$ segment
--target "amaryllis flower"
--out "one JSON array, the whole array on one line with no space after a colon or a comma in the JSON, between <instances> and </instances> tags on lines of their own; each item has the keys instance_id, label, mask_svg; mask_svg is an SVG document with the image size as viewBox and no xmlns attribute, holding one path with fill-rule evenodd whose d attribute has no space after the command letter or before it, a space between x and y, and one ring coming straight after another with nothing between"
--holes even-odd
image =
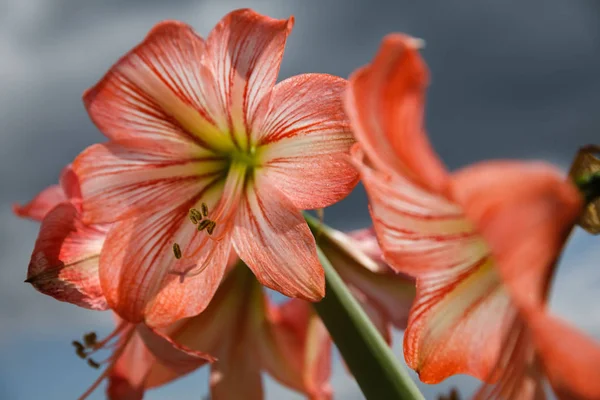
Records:
<instances>
[{"instance_id":1,"label":"amaryllis flower","mask_svg":"<svg viewBox=\"0 0 600 400\"><path fill-rule=\"evenodd\" d=\"M106 310L108 306L100 285L98 270L99 256L109 227L102 225L86 225L81 221L79 187L76 177L69 165L61 172L60 185L54 185L44 190L25 206L15 206L14 210L17 215L41 221L40 232L38 236L28 269L26 282L31 283L37 290L58 300L97 310ZM117 316L118 324L114 331L102 340L97 340L94 333L86 335L83 342L74 342L76 353L87 361L90 366L97 368L106 363L106 369L81 398L85 398L108 376L118 370L127 356L143 348L145 360L139 359L140 366L150 359L161 363L162 368L160 372L148 372L144 377L145 386L151 387L161 384L166 370L170 374L183 375L210 361L214 361L214 357L200 351L192 350L174 342L168 338L169 329L153 330L141 323L137 325L120 320ZM97 352L108 349L113 353L101 362L96 361ZM136 370L130 372L135 376Z\"/></svg>"},{"instance_id":2,"label":"amaryllis flower","mask_svg":"<svg viewBox=\"0 0 600 400\"><path fill-rule=\"evenodd\" d=\"M323 74L298 75L275 84L286 41L294 20L275 20L248 10L237 10L224 17L204 40L183 22L165 21L153 28L143 42L120 59L98 83L84 94L84 103L94 123L111 141L89 147L73 163L81 184L83 217L86 223L112 223L100 261L100 280L109 305L127 320L161 326L203 311L221 281L231 249L250 267L261 283L286 295L314 301L324 296L324 274L316 255L315 242L299 210L325 207L345 197L356 184L357 174L344 157L353 141L340 96L346 85L345 79Z\"/></svg>"},{"instance_id":3,"label":"amaryllis flower","mask_svg":"<svg viewBox=\"0 0 600 400\"><path fill-rule=\"evenodd\" d=\"M98 269L99 256L109 227L103 224L85 225L81 219L79 183L70 166L61 172L60 184L51 186L41 192L30 202L24 206L14 205L15 214L41 222L40 232L36 241L28 268L26 282L30 283L39 291L62 301L69 302L85 308L104 310L108 308L99 280Z\"/></svg>"},{"instance_id":4,"label":"amaryllis flower","mask_svg":"<svg viewBox=\"0 0 600 400\"><path fill-rule=\"evenodd\" d=\"M219 288L209 306L199 315L181 320L162 330L169 331L172 340L193 349L206 349L218 359L211 365L210 383L211 399L263 399L263 393L261 373L266 372L284 385L303 393L312 399L325 399L331 396L329 384L331 344L326 329L318 319L309 302L296 299L277 305L268 300L259 283L245 266L239 265L233 268ZM130 347L119 360L111 375L108 389L109 397L113 399L141 398L144 390L153 387L146 380L146 376L157 376L156 383L164 384L182 375L167 369L145 349Z\"/></svg>"},{"instance_id":5,"label":"amaryllis flower","mask_svg":"<svg viewBox=\"0 0 600 400\"><path fill-rule=\"evenodd\" d=\"M117 318L117 328L105 339L88 343L88 339L76 344L78 353L96 368L99 351L112 349L112 354L102 363L107 365L104 371L83 396L89 395L104 379L109 378L108 394L111 399L141 399L145 390L166 384L213 360L210 390L214 399L262 398L260 371L266 371L283 384L315 399L331 397L329 385L331 341L324 326L312 311L310 303L295 298L277 306L267 299L259 283L245 267L237 266L231 271L207 309L198 316L181 320L162 328L151 329L142 323L134 324ZM107 307L98 276L98 263L109 226L86 225L81 221L79 189L77 181L69 167L61 175L61 184L45 190L26 206L16 206L15 210L19 215L43 220L40 232L29 267L28 280L38 290L57 299L90 308L103 309ZM390 327L404 328L414 293L413 279L392 272L383 261L372 229L356 230L348 235L327 227L322 227L317 234L320 246L387 340L391 342ZM227 263L231 267L240 260L233 257Z\"/></svg>"},{"instance_id":6,"label":"amaryllis flower","mask_svg":"<svg viewBox=\"0 0 600 400\"><path fill-rule=\"evenodd\" d=\"M570 390L581 395L594 387L595 383L561 378L542 361L552 356L550 347L542 345L538 335L532 335L531 315L539 316L546 298L552 267L582 206L582 200L576 187L565 179L557 168L538 162L492 161L473 165L451 174L445 169L428 142L423 126L424 94L428 79L426 68L417 51L420 41L401 35L391 35L386 38L373 63L352 74L346 105L358 142L352 151L369 196L374 225L386 259L394 269L416 277L417 292L404 339L404 354L407 362L424 382L436 383L453 374L466 373L497 384L482 391L479 397L532 398L540 395L544 376L553 384L571 385ZM577 354L583 365L590 365L592 352ZM574 348L584 345L578 340Z\"/></svg>"},{"instance_id":7,"label":"amaryllis flower","mask_svg":"<svg viewBox=\"0 0 600 400\"><path fill-rule=\"evenodd\" d=\"M403 274L395 272L385 263L373 229L369 228L352 231L347 234L323 225L315 235L322 250L344 282L388 343L392 342L391 328L406 329L409 311L415 296L415 286L414 279Z\"/></svg>"}]
</instances>

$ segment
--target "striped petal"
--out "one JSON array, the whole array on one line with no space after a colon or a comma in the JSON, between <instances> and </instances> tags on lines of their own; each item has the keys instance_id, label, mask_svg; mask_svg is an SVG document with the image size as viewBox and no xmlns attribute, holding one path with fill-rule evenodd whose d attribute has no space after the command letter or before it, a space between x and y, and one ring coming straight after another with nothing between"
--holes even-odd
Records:
<instances>
[{"instance_id":1,"label":"striped petal","mask_svg":"<svg viewBox=\"0 0 600 400\"><path fill-rule=\"evenodd\" d=\"M213 157L205 157L176 160L164 156L130 149L114 143L92 145L77 157L74 163L74 170L79 178L83 198L82 203L83 214L86 223L112 222L142 213L151 213L161 209L175 206L202 195L203 190L223 178L224 161Z\"/></svg>"},{"instance_id":2,"label":"striped petal","mask_svg":"<svg viewBox=\"0 0 600 400\"><path fill-rule=\"evenodd\" d=\"M198 315L180 322L178 328L174 329L170 336L176 341L190 348L206 351L218 358L212 365L210 383L212 399L262 399L261 365L256 349L257 332L262 332L264 320L264 305L261 287L248 269L242 265L238 265L231 270L205 311Z\"/></svg>"},{"instance_id":3,"label":"striped petal","mask_svg":"<svg viewBox=\"0 0 600 400\"><path fill-rule=\"evenodd\" d=\"M397 271L413 276L418 276L429 271L440 270L455 265L473 263L488 255L488 249L481 237L477 235L471 222L466 219L459 206L443 197L423 189L403 177L374 170L366 163L362 150L356 146L353 150L353 157L362 177L370 202L371 212L376 232L386 259L391 267Z\"/></svg>"},{"instance_id":4,"label":"striped petal","mask_svg":"<svg viewBox=\"0 0 600 400\"><path fill-rule=\"evenodd\" d=\"M343 79L323 74L304 74L287 79L276 85L268 102L264 101L263 107L268 107L266 119L254 129L260 136L260 155L264 168L264 172L272 182L276 183L278 189L292 201L297 208L310 209L326 207L340 200L350 193L356 184L358 178L355 170L349 162L347 155L354 140L342 103L342 94L346 87L347 82Z\"/></svg>"},{"instance_id":5,"label":"striped petal","mask_svg":"<svg viewBox=\"0 0 600 400\"><path fill-rule=\"evenodd\" d=\"M575 186L565 179L558 170L548 164L527 162L486 162L469 167L453 175L450 191L456 202L462 205L470 220L475 221L479 232L488 244L504 281L511 291L511 295L519 307L533 303L538 306L545 301L547 285L552 273L553 266L565 242L567 235L578 217L582 204L581 196Z\"/></svg>"},{"instance_id":6,"label":"striped petal","mask_svg":"<svg viewBox=\"0 0 600 400\"><path fill-rule=\"evenodd\" d=\"M285 385L301 392L311 399L331 399L331 389L328 382L331 369L331 342L328 332L315 313L310 303L296 299L292 299L282 304L269 307L267 329L257 336L260 358L266 370L279 381Z\"/></svg>"},{"instance_id":7,"label":"striped petal","mask_svg":"<svg viewBox=\"0 0 600 400\"><path fill-rule=\"evenodd\" d=\"M346 109L352 123L354 133L368 157L370 162L382 171L394 171L423 187L438 191L443 188L447 180L447 173L431 146L425 134L423 126L424 93L428 82L428 73L425 65L418 53L419 41L406 35L392 34L384 38L380 50L371 64L353 73L350 78L350 85L346 99Z\"/></svg>"},{"instance_id":8,"label":"striped petal","mask_svg":"<svg viewBox=\"0 0 600 400\"><path fill-rule=\"evenodd\" d=\"M252 183L248 184L237 214L236 226L233 231L233 245L238 255L250 268L262 284L287 296L300 298L311 301L319 301L324 295L324 272L317 257L315 240L301 214L293 204L266 179L257 175Z\"/></svg>"},{"instance_id":9,"label":"striped petal","mask_svg":"<svg viewBox=\"0 0 600 400\"><path fill-rule=\"evenodd\" d=\"M198 232L196 226L187 219L187 210L197 205L192 201L173 209L160 210L151 215L133 218L118 222L113 225L107 237L100 261L100 280L109 305L124 319L136 323L144 321L151 326L165 326L179 319L199 313L205 308L214 294L222 278L230 253L230 242L226 237L222 241L210 240L205 232ZM179 244L183 255L182 259L176 259L172 249L175 242ZM201 266L200 272L196 274L182 274L182 271L192 271Z\"/></svg>"},{"instance_id":10,"label":"striped petal","mask_svg":"<svg viewBox=\"0 0 600 400\"><path fill-rule=\"evenodd\" d=\"M525 321L519 313L514 308L507 314L508 328L502 343L502 350L498 358L496 367L491 371L489 381L495 384L484 384L474 397L475 400L545 400L545 381L543 372L532 341L531 333Z\"/></svg>"},{"instance_id":11,"label":"striped petal","mask_svg":"<svg viewBox=\"0 0 600 400\"><path fill-rule=\"evenodd\" d=\"M207 148L216 149L228 148L230 141L216 128L211 109L215 96L211 72L203 60L206 55L205 43L187 24L174 21L165 21L156 25L142 42L120 59L98 83L84 94L84 102L92 120L107 137L122 144L147 151L182 156L193 156Z\"/></svg>"},{"instance_id":12,"label":"striped petal","mask_svg":"<svg viewBox=\"0 0 600 400\"><path fill-rule=\"evenodd\" d=\"M245 150L249 148L252 133L250 128L257 115L258 106L264 96L269 94L275 84L283 55L285 44L294 22L293 17L287 20L279 20L261 15L249 9L239 9L228 14L216 25L207 38L207 61L210 65L215 81L217 98L216 103L219 113L217 124L223 132L229 132L237 147Z\"/></svg>"},{"instance_id":13,"label":"striped petal","mask_svg":"<svg viewBox=\"0 0 600 400\"><path fill-rule=\"evenodd\" d=\"M507 328L507 319L511 310L509 297L501 283L500 277L489 259L484 259L478 263L449 266L446 270L432 271L417 277L417 292L415 301L410 314L404 338L404 353L407 364L418 373L421 380L427 383L437 383L452 375L464 373L483 379L488 379L501 351L502 340Z\"/></svg>"},{"instance_id":14,"label":"striped petal","mask_svg":"<svg viewBox=\"0 0 600 400\"><path fill-rule=\"evenodd\" d=\"M100 285L98 267L100 254L107 231L107 227L99 225L89 226L82 224L79 212L70 203L62 203L55 207L44 218L32 255L28 270L26 282L31 283L37 290L58 300L75 304L82 307L99 310L107 309L107 304Z\"/></svg>"}]
</instances>

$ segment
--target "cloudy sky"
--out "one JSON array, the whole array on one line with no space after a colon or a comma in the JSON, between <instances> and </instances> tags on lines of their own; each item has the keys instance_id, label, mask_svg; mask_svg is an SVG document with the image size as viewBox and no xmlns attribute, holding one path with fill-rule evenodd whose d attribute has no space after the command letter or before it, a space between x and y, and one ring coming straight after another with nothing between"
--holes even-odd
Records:
<instances>
[{"instance_id":1,"label":"cloudy sky","mask_svg":"<svg viewBox=\"0 0 600 400\"><path fill-rule=\"evenodd\" d=\"M280 78L306 72L324 72L345 76L370 60L384 34L400 30L425 39L427 45L423 53L433 73L427 108L427 127L435 147L451 169L486 158L541 158L567 168L578 146L598 141L600 133L600 3L596 0L506 0L404 1L342 0L266 1L196 0L171 1L147 0L0 0L0 227L0 399L75 398L93 381L96 371L89 370L72 352L70 341L88 330L110 331L111 320L108 314L90 312L46 298L22 283L38 226L13 217L9 206L14 202L23 202L56 180L61 168L89 144L103 139L88 119L81 102L81 93L96 82L117 58L137 43L156 22L166 19L184 20L204 36L223 15L235 8L250 7L274 17L296 16L296 25L288 43ZM578 231L571 241L557 277L552 302L553 310L592 334L600 337L597 287L600 283L598 240ZM365 194L359 189L347 200L327 211L327 222L344 230L368 225ZM207 391L205 370L150 394L148 398L196 399ZM332 380L339 399L362 399L360 392L338 363ZM274 399L299 398L269 382L267 395ZM474 380L459 377L443 386L458 384L466 393L474 387ZM444 388L424 388L427 399ZM94 398L103 398L100 390Z\"/></svg>"}]
</instances>

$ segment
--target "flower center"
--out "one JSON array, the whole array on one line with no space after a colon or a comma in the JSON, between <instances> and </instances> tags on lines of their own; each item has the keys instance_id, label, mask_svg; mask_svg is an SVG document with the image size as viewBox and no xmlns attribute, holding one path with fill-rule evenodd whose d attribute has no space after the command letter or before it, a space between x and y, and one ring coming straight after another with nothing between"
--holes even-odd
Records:
<instances>
[{"instance_id":1,"label":"flower center","mask_svg":"<svg viewBox=\"0 0 600 400\"><path fill-rule=\"evenodd\" d=\"M250 146L247 150L243 150L237 149L232 151L229 155L230 164L242 164L248 167L249 172L250 171L261 166L261 163L258 150L256 146Z\"/></svg>"}]
</instances>

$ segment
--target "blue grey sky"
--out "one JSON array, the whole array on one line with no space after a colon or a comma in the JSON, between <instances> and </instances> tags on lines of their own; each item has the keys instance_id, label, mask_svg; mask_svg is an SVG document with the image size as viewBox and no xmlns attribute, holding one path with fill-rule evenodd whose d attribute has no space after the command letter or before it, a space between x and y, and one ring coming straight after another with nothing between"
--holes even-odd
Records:
<instances>
[{"instance_id":1,"label":"blue grey sky","mask_svg":"<svg viewBox=\"0 0 600 400\"><path fill-rule=\"evenodd\" d=\"M205 0L160 1L156 0L0 0L0 221L0 399L75 399L94 379L98 371L90 369L74 355L69 342L88 330L111 331L111 315L83 310L45 297L22 283L38 226L12 216L10 204L25 201L56 180L61 168L89 144L103 140L86 115L80 98L83 91L96 82L115 60L142 39L157 21L174 18L187 22L204 36L227 11L247 6L274 17L296 16L296 24L286 48L280 79L304 72L327 72L345 77L373 57L384 34L402 31L426 40L423 54L433 74L427 107L427 127L435 148L451 170L487 158L541 158L567 168L579 145L598 142L600 127L600 2L596 0L459 0L451 1L297 0ZM578 230L571 241L554 286L552 306L556 312L596 337L600 337L600 312L597 307L600 276L598 240ZM359 188L348 199L326 211L326 222L344 230L369 225L365 193ZM201 371L148 395L150 399L198 399L207 392L207 372ZM338 361L334 367L333 385L338 399L360 399L363 395ZM427 399L456 383L467 394L477 382L468 378L456 378L438 387L424 387ZM267 381L268 399L294 399L300 397ZM394 352L401 357L399 332ZM92 398L104 398L102 388Z\"/></svg>"}]
</instances>

